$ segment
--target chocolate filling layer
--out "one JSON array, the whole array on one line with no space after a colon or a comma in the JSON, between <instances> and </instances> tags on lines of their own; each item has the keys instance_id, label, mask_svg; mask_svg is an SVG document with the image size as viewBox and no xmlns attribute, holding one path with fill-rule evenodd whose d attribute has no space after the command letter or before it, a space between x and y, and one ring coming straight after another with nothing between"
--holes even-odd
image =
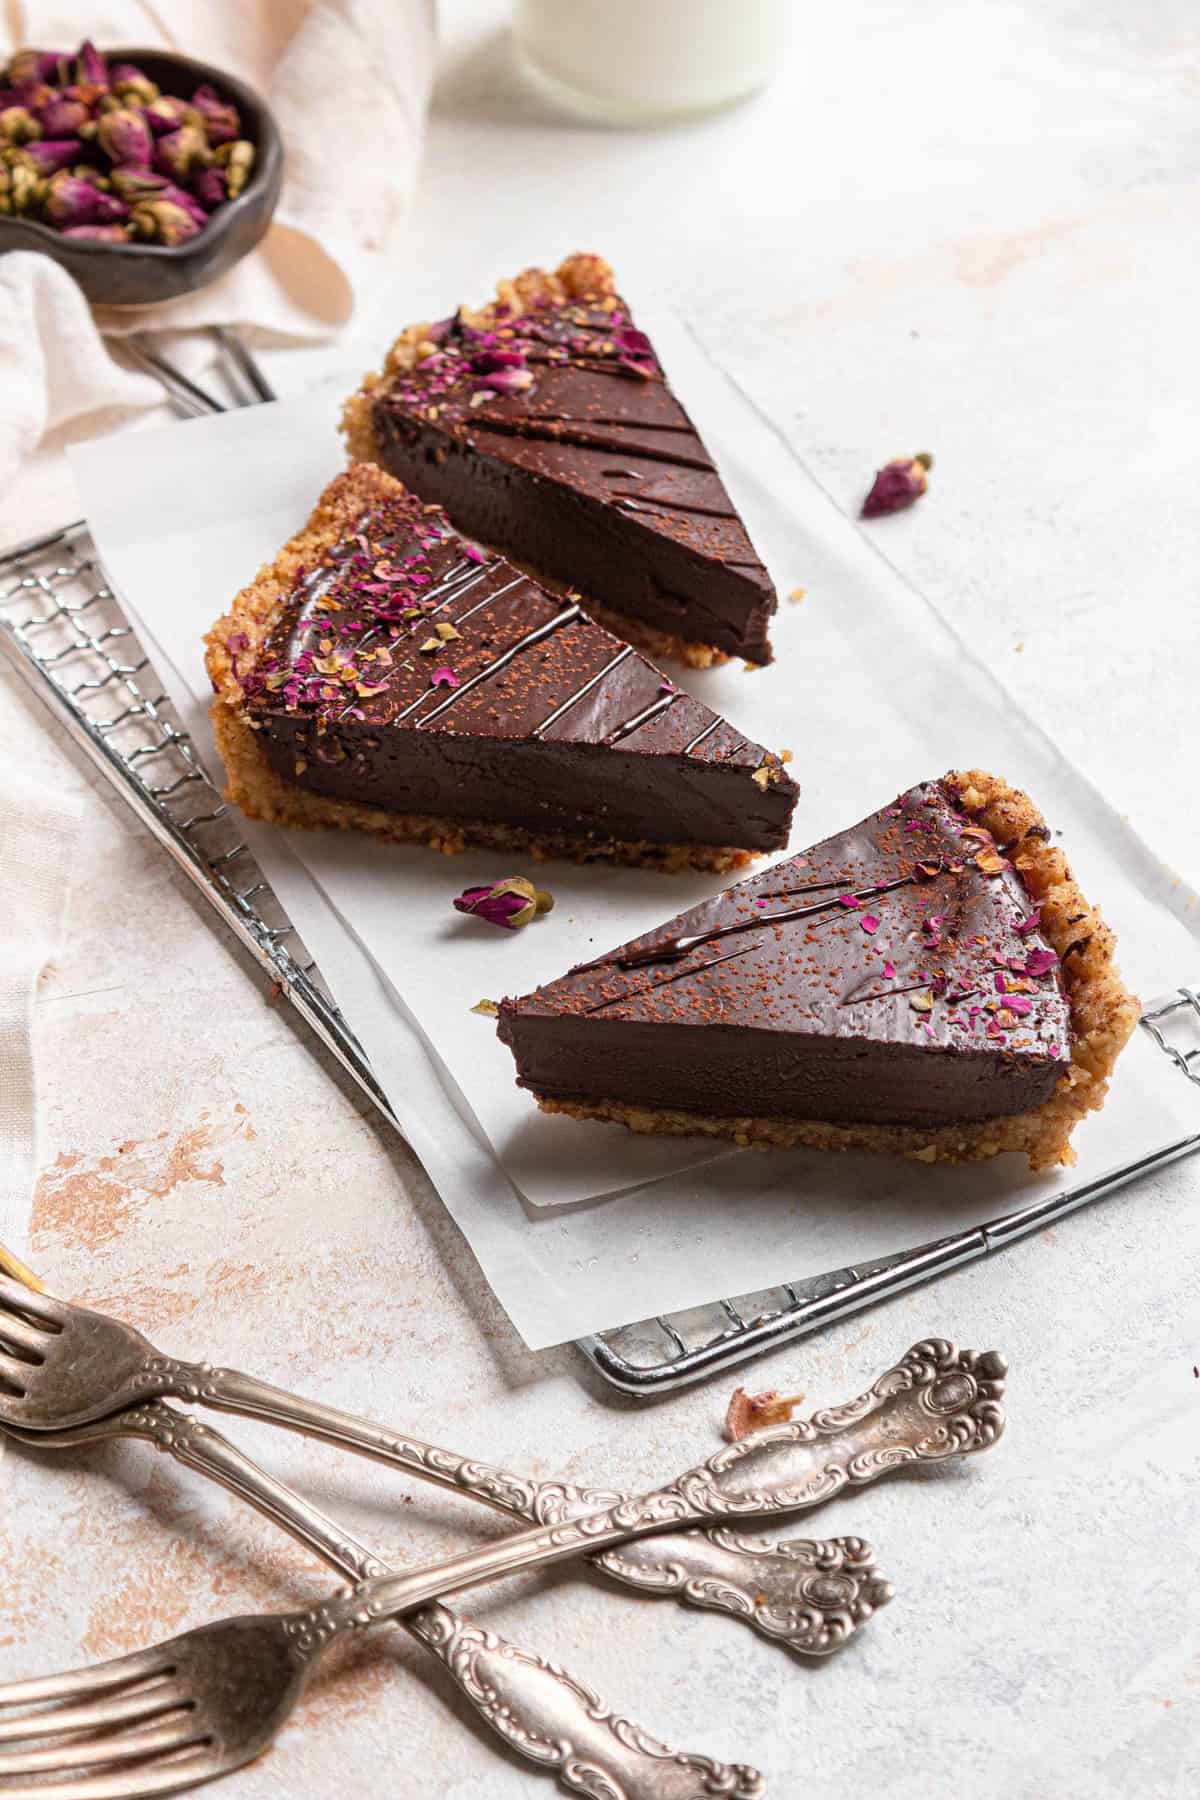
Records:
<instances>
[{"instance_id":1,"label":"chocolate filling layer","mask_svg":"<svg viewBox=\"0 0 1200 1800\"><path fill-rule=\"evenodd\" d=\"M861 824L695 908L661 929L501 1008L500 1035L513 1051L521 1084L551 1099L712 1115L925 1126L971 1122L1031 1110L1049 1098L1069 1058L1070 1015L1057 968L1015 869L965 818L945 783L918 786Z\"/></svg>"}]
</instances>

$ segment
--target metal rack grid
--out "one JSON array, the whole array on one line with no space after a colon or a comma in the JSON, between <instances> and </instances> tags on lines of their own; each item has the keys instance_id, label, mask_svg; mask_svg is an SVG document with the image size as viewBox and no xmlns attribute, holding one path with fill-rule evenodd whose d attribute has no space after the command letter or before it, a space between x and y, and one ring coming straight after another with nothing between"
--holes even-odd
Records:
<instances>
[{"instance_id":1,"label":"metal rack grid","mask_svg":"<svg viewBox=\"0 0 1200 1800\"><path fill-rule=\"evenodd\" d=\"M0 656L17 671L190 879L329 1050L397 1131L404 1134L346 1020L239 833L237 816L224 805L104 577L85 522L79 521L0 554ZM1148 1172L1200 1148L1200 1130L1129 1165L968 1231L895 1255L584 1338L577 1345L605 1381L626 1394L645 1399L696 1381L1004 1248ZM1178 1071L1200 1088L1200 987L1182 987L1149 1006L1141 1025Z\"/></svg>"}]
</instances>

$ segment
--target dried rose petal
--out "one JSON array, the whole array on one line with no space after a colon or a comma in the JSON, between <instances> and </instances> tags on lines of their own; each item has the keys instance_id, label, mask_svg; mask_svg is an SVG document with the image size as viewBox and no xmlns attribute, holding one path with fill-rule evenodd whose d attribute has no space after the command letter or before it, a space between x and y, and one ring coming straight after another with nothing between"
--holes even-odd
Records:
<instances>
[{"instance_id":1,"label":"dried rose petal","mask_svg":"<svg viewBox=\"0 0 1200 1800\"><path fill-rule=\"evenodd\" d=\"M914 457L899 457L890 461L876 473L872 486L862 505L861 517L871 518L901 510L911 505L926 492L928 484L928 470L933 466L933 457L927 453L921 453Z\"/></svg>"},{"instance_id":2,"label":"dried rose petal","mask_svg":"<svg viewBox=\"0 0 1200 1800\"><path fill-rule=\"evenodd\" d=\"M470 366L474 373L484 375L503 369L517 369L525 367L525 353L518 349L486 348L471 357Z\"/></svg>"},{"instance_id":3,"label":"dried rose petal","mask_svg":"<svg viewBox=\"0 0 1200 1800\"><path fill-rule=\"evenodd\" d=\"M1056 966L1060 960L1052 949L1036 949L1028 953L1024 963L1024 973L1035 978L1043 976Z\"/></svg>"},{"instance_id":4,"label":"dried rose petal","mask_svg":"<svg viewBox=\"0 0 1200 1800\"><path fill-rule=\"evenodd\" d=\"M881 922L879 917L870 913L865 913L859 922L863 931L868 935L873 935L879 928Z\"/></svg>"},{"instance_id":5,"label":"dried rose petal","mask_svg":"<svg viewBox=\"0 0 1200 1800\"><path fill-rule=\"evenodd\" d=\"M460 679L453 669L447 666L443 666L434 670L429 681L432 687L443 687L453 689L460 685ZM432 640L436 648L441 648L440 640Z\"/></svg>"},{"instance_id":6,"label":"dried rose petal","mask_svg":"<svg viewBox=\"0 0 1200 1800\"><path fill-rule=\"evenodd\" d=\"M453 906L459 912L478 916L497 926L512 930L522 928L541 912L548 912L554 905L552 894L537 888L523 877L512 877L484 886L469 888L453 900Z\"/></svg>"},{"instance_id":7,"label":"dried rose petal","mask_svg":"<svg viewBox=\"0 0 1200 1800\"><path fill-rule=\"evenodd\" d=\"M1041 907L1037 906L1026 917L1014 924L1013 929L1016 934L1022 936L1028 935L1039 927L1041 920Z\"/></svg>"},{"instance_id":8,"label":"dried rose petal","mask_svg":"<svg viewBox=\"0 0 1200 1800\"><path fill-rule=\"evenodd\" d=\"M740 1385L731 1396L724 1423L724 1435L728 1441L735 1442L771 1425L789 1422L796 1407L806 1398L803 1392L783 1397L777 1390L764 1390L752 1396Z\"/></svg>"},{"instance_id":9,"label":"dried rose petal","mask_svg":"<svg viewBox=\"0 0 1200 1800\"><path fill-rule=\"evenodd\" d=\"M526 368L503 368L494 371L485 377L481 377L482 391L490 396L496 394L517 395L527 391L534 386L534 375Z\"/></svg>"}]
</instances>

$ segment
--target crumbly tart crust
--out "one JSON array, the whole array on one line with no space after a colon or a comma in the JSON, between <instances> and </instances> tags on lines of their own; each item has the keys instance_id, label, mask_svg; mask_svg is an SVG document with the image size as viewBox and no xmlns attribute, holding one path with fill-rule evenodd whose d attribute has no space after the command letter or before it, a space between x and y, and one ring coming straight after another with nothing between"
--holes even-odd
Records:
<instances>
[{"instance_id":1,"label":"crumbly tart crust","mask_svg":"<svg viewBox=\"0 0 1200 1800\"><path fill-rule=\"evenodd\" d=\"M217 747L227 772L224 797L250 817L292 828L366 831L396 842L420 843L449 856L472 846L519 852L539 861L555 857L582 863L598 861L675 873L695 870L724 872L740 869L752 860L752 853L738 847L574 838L561 834L533 833L508 824L398 813L318 794L287 782L268 763L246 708L230 641L238 642L241 662L250 667L264 648L302 572L317 561L326 547L352 531L366 503L386 500L397 491L397 483L382 470L366 462L344 472L327 487L306 524L235 598L230 608L205 635L206 665L215 693L210 711Z\"/></svg>"},{"instance_id":2,"label":"crumbly tart crust","mask_svg":"<svg viewBox=\"0 0 1200 1800\"><path fill-rule=\"evenodd\" d=\"M532 267L497 283L495 299L477 309L459 308L460 316L473 328L487 332L502 323L507 326L546 302L615 303L616 297L615 273L605 259L593 254L574 253L553 270ZM354 462L381 463L384 454L373 420L374 399L398 376L408 372L437 348L429 339L430 321L408 326L392 344L382 369L367 372L359 388L343 405L341 423L348 454ZM580 600L594 620L654 658L671 659L702 670L731 660L728 654L712 644L663 631L647 622L609 607L583 592ZM539 579L547 579L544 572L534 569Z\"/></svg>"},{"instance_id":3,"label":"crumbly tart crust","mask_svg":"<svg viewBox=\"0 0 1200 1800\"><path fill-rule=\"evenodd\" d=\"M1115 936L1074 879L1062 851L1051 845L1045 820L1027 795L981 769L951 773L947 779L965 813L989 832L1020 873L1032 899L1041 907L1041 930L1059 959L1072 1028L1071 1057L1050 1099L1037 1109L977 1123L929 1128L889 1125L860 1125L774 1117L718 1117L608 1103L576 1104L534 1094L542 1111L622 1124L635 1133L708 1136L763 1150L806 1146L823 1150L885 1151L927 1163L980 1161L1008 1151L1024 1153L1035 1173L1076 1161L1069 1139L1080 1119L1103 1106L1115 1061L1135 1028L1141 1009L1139 1000L1127 990L1114 963Z\"/></svg>"}]
</instances>

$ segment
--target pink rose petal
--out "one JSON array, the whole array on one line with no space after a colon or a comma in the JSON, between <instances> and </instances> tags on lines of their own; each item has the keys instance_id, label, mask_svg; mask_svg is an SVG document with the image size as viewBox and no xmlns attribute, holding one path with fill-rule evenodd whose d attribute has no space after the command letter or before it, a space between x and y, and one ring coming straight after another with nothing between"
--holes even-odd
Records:
<instances>
[{"instance_id":1,"label":"pink rose petal","mask_svg":"<svg viewBox=\"0 0 1200 1800\"><path fill-rule=\"evenodd\" d=\"M875 915L869 913L864 914L860 922L862 930L868 935L872 935L878 930L881 920Z\"/></svg>"}]
</instances>

